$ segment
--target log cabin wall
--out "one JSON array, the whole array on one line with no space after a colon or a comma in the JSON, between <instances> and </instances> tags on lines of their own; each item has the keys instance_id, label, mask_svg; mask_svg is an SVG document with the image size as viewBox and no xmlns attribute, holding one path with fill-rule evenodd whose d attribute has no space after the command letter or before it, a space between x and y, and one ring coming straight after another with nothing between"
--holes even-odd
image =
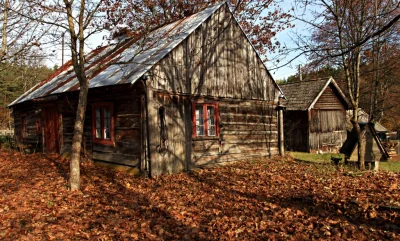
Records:
<instances>
[{"instance_id":1,"label":"log cabin wall","mask_svg":"<svg viewBox=\"0 0 400 241\"><path fill-rule=\"evenodd\" d=\"M44 121L42 113L42 107L40 103L35 103L31 101L19 104L13 107L13 111L12 113L14 120L14 132L16 144L19 145L21 144L27 147L25 151L30 152L43 150L43 125ZM26 132L23 133L22 129L23 123L22 122L24 117L26 121Z\"/></svg>"},{"instance_id":2,"label":"log cabin wall","mask_svg":"<svg viewBox=\"0 0 400 241\"><path fill-rule=\"evenodd\" d=\"M114 86L91 89L89 90L87 107L84 128L84 147L86 152L95 160L130 166L133 167L139 167L143 152L142 129L142 114L143 88L138 84L133 86L129 85L119 86ZM97 143L93 141L92 128L92 106L97 103L112 103L113 107L114 127L113 144L107 144ZM63 133L64 139L62 151L67 152L71 151L74 122L75 119L78 93L69 93L60 104L63 115L62 121L63 125Z\"/></svg>"},{"instance_id":3,"label":"log cabin wall","mask_svg":"<svg viewBox=\"0 0 400 241\"><path fill-rule=\"evenodd\" d=\"M273 106L269 103L264 101L250 100L240 101L233 99L221 99L218 103L220 132L218 137L201 137L193 138L192 143L192 166L199 166L223 162L248 159L258 157L269 157L278 154L278 141L277 114Z\"/></svg>"},{"instance_id":4,"label":"log cabin wall","mask_svg":"<svg viewBox=\"0 0 400 241\"><path fill-rule=\"evenodd\" d=\"M325 88L325 90L309 113L309 121L310 125L309 130L309 152L315 152L319 151L326 152L332 152L337 153L347 138L346 121L346 113L343 105L331 87Z\"/></svg>"},{"instance_id":5,"label":"log cabin wall","mask_svg":"<svg viewBox=\"0 0 400 241\"><path fill-rule=\"evenodd\" d=\"M193 98L189 96L173 94L152 89L149 95L149 112L151 147L151 155L152 175L159 175L163 173L174 173L205 165L258 157L269 157L278 154L278 145L277 114L272 104L266 101L252 100L243 100L223 98L205 98L199 97ZM192 137L192 102L199 103L214 103L218 104L219 124L220 134L216 136L210 136ZM162 122L162 114L165 110L165 118Z\"/></svg>"},{"instance_id":6,"label":"log cabin wall","mask_svg":"<svg viewBox=\"0 0 400 241\"><path fill-rule=\"evenodd\" d=\"M309 126L307 111L285 111L284 114L284 133L285 149L290 151L309 152L308 142L309 144L308 135L308 130Z\"/></svg>"}]
</instances>

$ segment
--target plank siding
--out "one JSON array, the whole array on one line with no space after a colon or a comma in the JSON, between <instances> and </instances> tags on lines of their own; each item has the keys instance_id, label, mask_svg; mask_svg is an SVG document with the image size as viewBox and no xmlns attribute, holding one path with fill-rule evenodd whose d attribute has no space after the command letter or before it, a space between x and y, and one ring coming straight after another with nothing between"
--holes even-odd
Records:
<instances>
[{"instance_id":1,"label":"plank siding","mask_svg":"<svg viewBox=\"0 0 400 241\"><path fill-rule=\"evenodd\" d=\"M324 110L314 109L310 111L311 116L309 139L309 146L310 152L315 152L319 151L326 152L332 152L337 153L345 141L347 137L347 133L345 123L345 118L346 118L344 110L330 110L332 109Z\"/></svg>"},{"instance_id":2,"label":"plank siding","mask_svg":"<svg viewBox=\"0 0 400 241\"><path fill-rule=\"evenodd\" d=\"M341 110L343 109L344 111L344 107L343 105L339 99L337 95L334 91L330 86L328 86L317 101L314 106L313 109L326 109Z\"/></svg>"},{"instance_id":3,"label":"plank siding","mask_svg":"<svg viewBox=\"0 0 400 241\"><path fill-rule=\"evenodd\" d=\"M142 152L142 120L141 99L144 91L137 87L127 88L127 86L114 86L111 87L89 90L87 107L85 117L84 132L83 136L84 140L84 149L92 158L96 160L130 166L139 168ZM113 103L114 108L114 141L113 145L108 145L93 143L92 132L92 104L99 102L108 102ZM62 122L63 126L63 134L64 138L62 152L67 153L71 151L73 133L75 116L75 110L77 105L77 101L70 101L69 99L76 99L72 96L67 96L59 103L60 107L63 112Z\"/></svg>"},{"instance_id":4,"label":"plank siding","mask_svg":"<svg viewBox=\"0 0 400 241\"><path fill-rule=\"evenodd\" d=\"M272 101L277 101L278 95L278 90L274 82L265 68L262 62L235 20L227 13L225 8L221 8L207 20L192 34L173 50L156 65L151 70L153 78L151 80L151 86L156 89L161 90L166 90L170 92L203 96L211 96L229 98L254 99ZM185 84L187 80L191 84ZM183 73L188 73L185 77ZM183 65L187 62L187 66Z\"/></svg>"},{"instance_id":5,"label":"plank siding","mask_svg":"<svg viewBox=\"0 0 400 241\"><path fill-rule=\"evenodd\" d=\"M190 101L186 97L153 91L150 91L148 100L149 116L150 141L151 157L151 167L152 171L151 175L159 175L163 173L175 173L185 171L186 167L186 148L187 150L186 140L187 132L190 131L191 122L185 122L186 117L187 118L191 119L191 115L190 108L185 107L185 105L190 105ZM160 108L164 108L165 125L163 126L160 114ZM162 129L166 132L161 133Z\"/></svg>"},{"instance_id":6,"label":"plank siding","mask_svg":"<svg viewBox=\"0 0 400 241\"><path fill-rule=\"evenodd\" d=\"M317 101L310 112L309 139L309 152L325 152L338 153L347 137L347 133L345 123L346 118L344 105L343 104L338 97L338 93L330 86L328 86Z\"/></svg>"},{"instance_id":7,"label":"plank siding","mask_svg":"<svg viewBox=\"0 0 400 241\"><path fill-rule=\"evenodd\" d=\"M13 108L13 113L12 113L14 120L14 132L16 144L20 145L25 147L25 151L29 153L37 151L43 151L43 146L44 142L43 137L44 119L41 111L42 107L40 103L34 103L30 104L22 103L17 106L17 108ZM26 116L27 126L27 135L25 138L21 138L22 116ZM36 130L36 122L38 119L40 122L40 127L41 131L38 133Z\"/></svg>"}]
</instances>

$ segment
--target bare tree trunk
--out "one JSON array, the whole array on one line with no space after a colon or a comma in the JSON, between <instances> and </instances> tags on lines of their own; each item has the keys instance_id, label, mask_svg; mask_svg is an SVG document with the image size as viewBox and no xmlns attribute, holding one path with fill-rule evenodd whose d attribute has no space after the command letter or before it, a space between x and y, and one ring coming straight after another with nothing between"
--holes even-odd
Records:
<instances>
[{"instance_id":1,"label":"bare tree trunk","mask_svg":"<svg viewBox=\"0 0 400 241\"><path fill-rule=\"evenodd\" d=\"M353 69L354 73L353 75L355 79L356 86L355 90L356 94L355 100L357 109L353 114L353 115L357 116L357 121L353 123L354 127L356 128L358 143L358 165L360 170L364 170L365 168L365 154L366 144L364 139L362 135L361 129L358 120L358 110L360 90L359 84L360 82L360 72L361 54L358 50L355 59L354 67Z\"/></svg>"},{"instance_id":2,"label":"bare tree trunk","mask_svg":"<svg viewBox=\"0 0 400 241\"><path fill-rule=\"evenodd\" d=\"M4 7L4 17L3 21L2 36L2 46L0 56L0 61L2 60L5 55L6 57L7 51L7 26L8 14L8 10L9 0L5 0Z\"/></svg>"},{"instance_id":3,"label":"bare tree trunk","mask_svg":"<svg viewBox=\"0 0 400 241\"><path fill-rule=\"evenodd\" d=\"M363 137L360 126L357 122L355 125L358 141L358 161L357 163L360 170L364 170L365 168L365 157L366 143L364 138Z\"/></svg>"},{"instance_id":4,"label":"bare tree trunk","mask_svg":"<svg viewBox=\"0 0 400 241\"><path fill-rule=\"evenodd\" d=\"M86 80L80 83L80 90L79 94L78 107L76 113L76 118L74 126L74 132L72 146L72 151L70 165L70 177L69 182L71 190L80 190L80 159L82 147L82 142L83 136L85 115L87 102L87 97L89 86Z\"/></svg>"},{"instance_id":5,"label":"bare tree trunk","mask_svg":"<svg viewBox=\"0 0 400 241\"><path fill-rule=\"evenodd\" d=\"M64 1L68 16L69 32L71 36L71 49L72 61L76 75L80 85L78 105L74 127L74 132L72 146L72 150L70 166L70 178L69 182L71 191L80 189L80 158L82 147L82 143L86 108L89 85L85 70L84 46L85 42L84 33L84 23L85 1L81 0L80 5L80 10L77 27L78 27L78 34L75 33L75 23L73 17L72 2L65 0Z\"/></svg>"}]
</instances>

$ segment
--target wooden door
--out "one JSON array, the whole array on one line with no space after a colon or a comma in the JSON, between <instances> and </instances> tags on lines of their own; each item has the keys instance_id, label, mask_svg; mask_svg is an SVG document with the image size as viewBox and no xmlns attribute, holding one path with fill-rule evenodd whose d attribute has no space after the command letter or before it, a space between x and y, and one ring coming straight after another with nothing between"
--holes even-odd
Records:
<instances>
[{"instance_id":1,"label":"wooden door","mask_svg":"<svg viewBox=\"0 0 400 241\"><path fill-rule=\"evenodd\" d=\"M45 107L43 108L45 135L45 146L48 153L59 153L59 121L58 119L59 117L57 109L54 105L50 107Z\"/></svg>"}]
</instances>

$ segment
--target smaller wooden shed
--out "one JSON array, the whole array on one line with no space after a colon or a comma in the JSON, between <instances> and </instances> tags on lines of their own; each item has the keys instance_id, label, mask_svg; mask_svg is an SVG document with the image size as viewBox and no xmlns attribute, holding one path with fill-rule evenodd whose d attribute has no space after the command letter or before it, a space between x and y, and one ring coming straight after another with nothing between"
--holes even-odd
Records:
<instances>
[{"instance_id":1,"label":"smaller wooden shed","mask_svg":"<svg viewBox=\"0 0 400 241\"><path fill-rule=\"evenodd\" d=\"M292 151L310 152L314 153L331 152L338 152L347 137L346 126L346 112L351 106L343 93L335 81L332 77L296 82L292 82L280 85L283 92L286 97L286 111L284 115L284 123L285 146L287 150Z\"/></svg>"},{"instance_id":2,"label":"smaller wooden shed","mask_svg":"<svg viewBox=\"0 0 400 241\"><path fill-rule=\"evenodd\" d=\"M389 132L380 122L374 122L374 128L378 136L381 140L386 140ZM362 108L358 108L357 114L358 116L358 122L361 123L367 123L370 121L370 117L368 113L363 110ZM353 110L348 110L346 113L347 129L348 133L352 131L353 127L352 122L351 124L351 119L353 115Z\"/></svg>"},{"instance_id":3,"label":"smaller wooden shed","mask_svg":"<svg viewBox=\"0 0 400 241\"><path fill-rule=\"evenodd\" d=\"M365 157L365 162L370 163L374 163L377 161L387 161L390 157L388 153L382 144L381 140L378 136L373 123L359 123L362 133L361 132L362 138L366 140ZM358 160L358 141L357 134L354 128L351 132L348 133L348 137L346 141L340 151L341 153L345 154L346 161L350 161L355 162Z\"/></svg>"}]
</instances>

